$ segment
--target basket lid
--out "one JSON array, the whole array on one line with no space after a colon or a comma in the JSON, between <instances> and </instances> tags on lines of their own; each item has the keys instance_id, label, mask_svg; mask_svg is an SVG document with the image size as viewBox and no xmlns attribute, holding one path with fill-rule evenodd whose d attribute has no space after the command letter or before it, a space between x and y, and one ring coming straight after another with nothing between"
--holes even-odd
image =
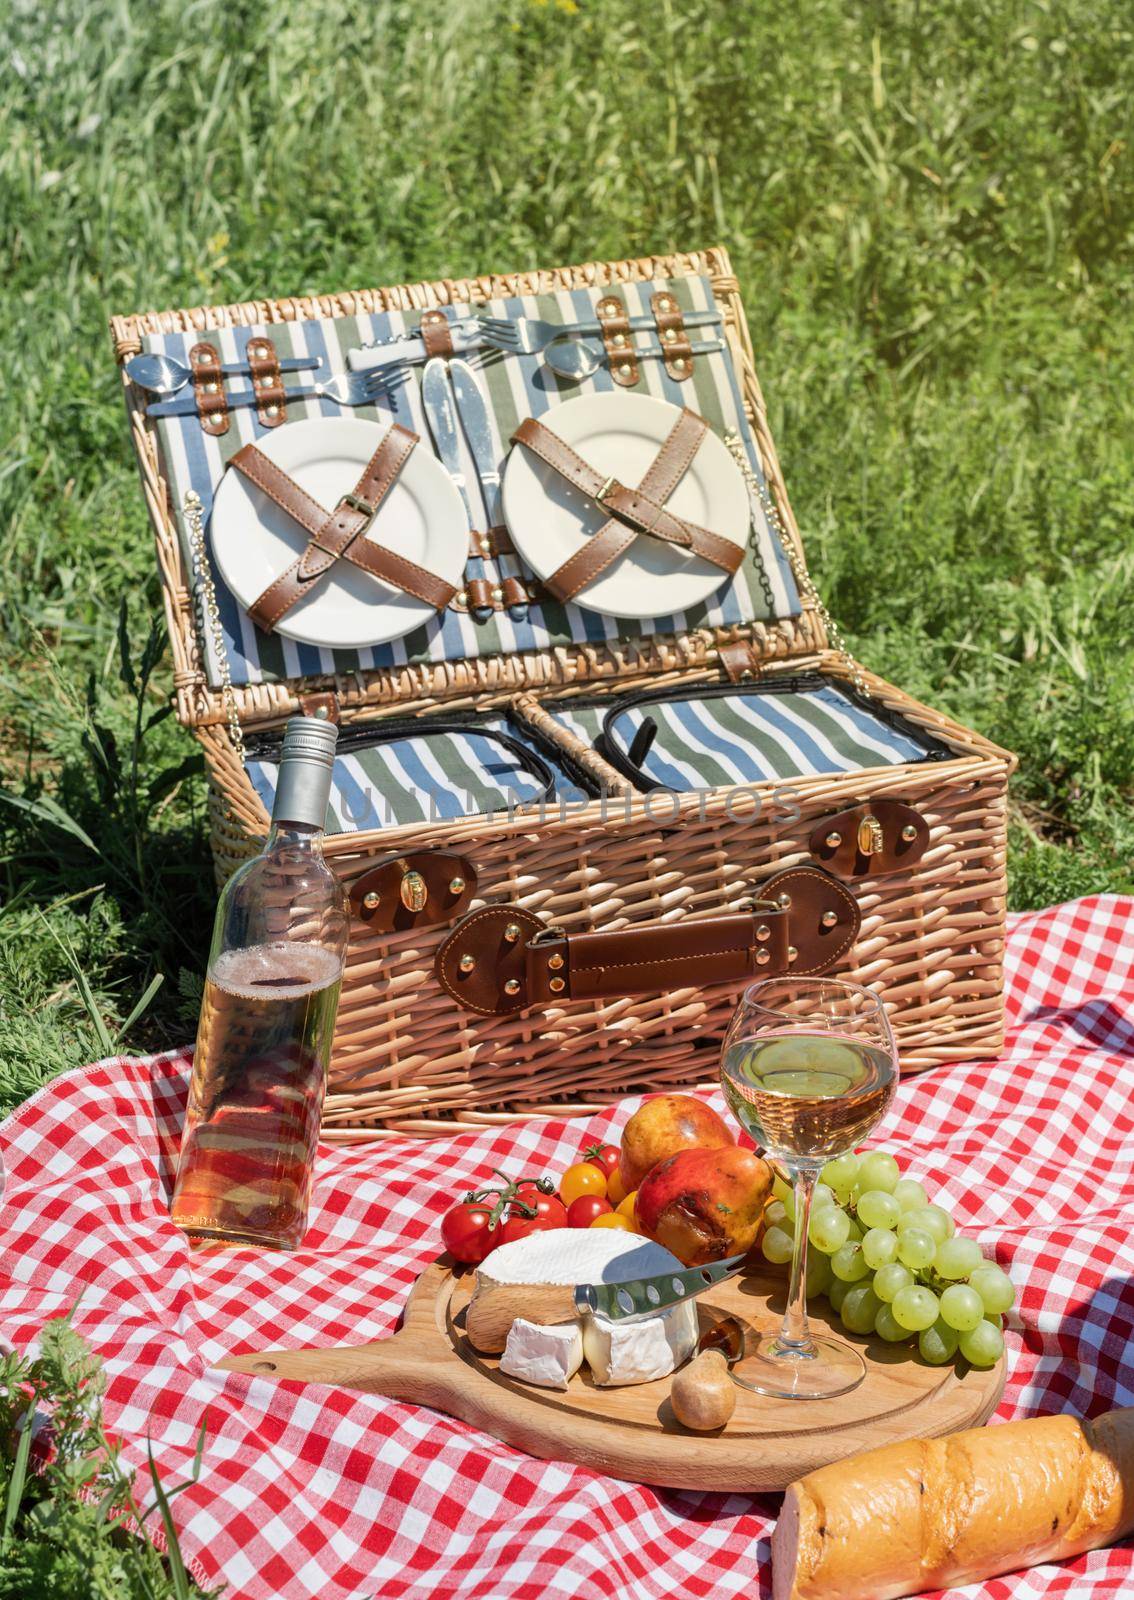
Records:
<instances>
[{"instance_id":1,"label":"basket lid","mask_svg":"<svg viewBox=\"0 0 1134 1600\"><path fill-rule=\"evenodd\" d=\"M746 479L751 506L751 536L741 568L708 598L676 617L621 620L547 598L517 617L498 606L487 621L474 622L463 605L448 609L409 635L368 649L332 650L257 630L224 583L208 546L208 513L227 463L241 446L265 435L257 408L233 409L225 432L208 436L196 416L147 419L144 393L126 382L126 399L156 535L174 646L179 717L192 726L238 717L246 727L280 720L314 692L333 691L345 713L368 706L407 709L455 698L482 700L558 684L635 680L724 660L732 671L813 654L827 643L768 427L739 291L723 248L699 252L391 288L312 299L271 301L114 318L111 325L119 362L144 349L187 361L193 345L208 341L224 363L248 361L250 341L269 339L278 356L318 357L323 371L348 371L351 350L416 327L430 311L488 305L496 313L573 320L594 316L598 301L615 294L629 316L648 315L660 290L685 311L719 311L726 353L695 357L691 378L679 383L663 362L642 361L636 389L694 409L728 445ZM589 390L590 384L549 387L540 357L512 357L480 370L500 462L515 428L528 414L554 421L554 405ZM415 384L406 386L395 403L397 420L430 441ZM318 400L288 407L289 419L321 412ZM521 571L515 555L501 555L494 575ZM491 508L471 496L474 522L490 520ZM596 391L612 386L606 367L591 381ZM465 477L476 485L475 464L469 456Z\"/></svg>"}]
</instances>

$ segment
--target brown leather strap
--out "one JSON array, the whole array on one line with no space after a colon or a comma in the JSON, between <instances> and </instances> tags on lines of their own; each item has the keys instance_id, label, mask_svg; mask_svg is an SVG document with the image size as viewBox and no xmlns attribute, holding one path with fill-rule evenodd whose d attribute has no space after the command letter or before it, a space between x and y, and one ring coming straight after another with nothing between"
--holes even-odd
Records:
<instances>
[{"instance_id":1,"label":"brown leather strap","mask_svg":"<svg viewBox=\"0 0 1134 1600\"><path fill-rule=\"evenodd\" d=\"M492 587L485 579L473 579L466 584L467 606L470 611L493 609Z\"/></svg>"},{"instance_id":2,"label":"brown leather strap","mask_svg":"<svg viewBox=\"0 0 1134 1600\"><path fill-rule=\"evenodd\" d=\"M616 294L607 294L597 302L595 310L602 329L602 336L613 381L623 387L634 386L639 381L639 366L626 309L623 300Z\"/></svg>"},{"instance_id":3,"label":"brown leather strap","mask_svg":"<svg viewBox=\"0 0 1134 1600\"><path fill-rule=\"evenodd\" d=\"M644 992L740 983L752 977L825 972L852 949L862 918L853 894L838 880L813 866L798 866L775 873L756 888L760 898L748 909L608 931L574 932L543 926L537 915L515 905L484 906L461 921L437 951L434 968L442 985L464 1008L490 1016L532 1005L627 996Z\"/></svg>"},{"instance_id":4,"label":"brown leather strap","mask_svg":"<svg viewBox=\"0 0 1134 1600\"><path fill-rule=\"evenodd\" d=\"M650 303L664 354L663 363L667 374L676 381L686 381L693 376L693 360L691 347L680 306L672 294L666 291L659 291L651 296Z\"/></svg>"},{"instance_id":5,"label":"brown leather strap","mask_svg":"<svg viewBox=\"0 0 1134 1600\"><path fill-rule=\"evenodd\" d=\"M415 434L394 423L382 440L351 493L343 497L330 513L251 443L233 455L230 465L251 481L312 536L303 553L249 606L249 614L259 628L268 631L342 558L374 577L440 610L451 601L456 589L419 565L364 537L369 527L418 440Z\"/></svg>"},{"instance_id":6,"label":"brown leather strap","mask_svg":"<svg viewBox=\"0 0 1134 1600\"><path fill-rule=\"evenodd\" d=\"M743 547L675 516L661 503L671 494L691 462L709 425L685 407L640 485L632 490L611 477L604 480L596 469L536 418L526 418L511 437L514 442L523 444L588 497L614 514L580 549L545 580L548 588L561 600L568 601L596 580L641 533L690 550L731 575L743 560Z\"/></svg>"},{"instance_id":7,"label":"brown leather strap","mask_svg":"<svg viewBox=\"0 0 1134 1600\"><path fill-rule=\"evenodd\" d=\"M425 352L428 357L447 357L455 353L448 320L440 310L429 310L422 314L419 326Z\"/></svg>"},{"instance_id":8,"label":"brown leather strap","mask_svg":"<svg viewBox=\"0 0 1134 1600\"><path fill-rule=\"evenodd\" d=\"M503 525L470 532L469 556L475 558L484 558L515 554L515 549L507 529Z\"/></svg>"},{"instance_id":9,"label":"brown leather strap","mask_svg":"<svg viewBox=\"0 0 1134 1600\"><path fill-rule=\"evenodd\" d=\"M257 417L261 424L269 429L279 426L287 421L286 401L276 349L270 340L263 336L248 341L246 355L253 386L257 393Z\"/></svg>"},{"instance_id":10,"label":"brown leather strap","mask_svg":"<svg viewBox=\"0 0 1134 1600\"><path fill-rule=\"evenodd\" d=\"M219 354L215 346L205 340L192 345L188 354L193 375L192 379L198 414L203 430L211 436L218 437L228 432L230 422Z\"/></svg>"}]
</instances>

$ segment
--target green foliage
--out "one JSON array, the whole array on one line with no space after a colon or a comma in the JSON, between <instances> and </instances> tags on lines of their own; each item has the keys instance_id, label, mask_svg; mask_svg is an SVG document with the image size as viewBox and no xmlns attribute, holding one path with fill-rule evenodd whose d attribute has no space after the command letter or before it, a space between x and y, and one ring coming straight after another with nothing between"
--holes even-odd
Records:
<instances>
[{"instance_id":1,"label":"green foliage","mask_svg":"<svg viewBox=\"0 0 1134 1600\"><path fill-rule=\"evenodd\" d=\"M120 1463L118 1442L105 1433L100 1406L105 1380L99 1362L67 1318L47 1323L40 1336L38 1355L0 1354L0 1600L210 1600L187 1575L170 1514L170 1500L198 1478L205 1436L203 1429L187 1481L164 1487L149 1456L154 1500L144 1507L135 1499L132 1476ZM160 1516L167 1555L163 1558L143 1534L157 1512Z\"/></svg>"},{"instance_id":2,"label":"green foliage","mask_svg":"<svg viewBox=\"0 0 1134 1600\"><path fill-rule=\"evenodd\" d=\"M194 747L162 710L170 669L144 646L161 597L105 333L108 312L307 292L725 242L742 283L770 417L817 582L865 662L1020 753L1013 805L1012 898L1021 907L1097 889L1133 889L1134 685L1129 614L1134 510L1132 254L1134 31L1128 0L803 0L780 8L705 0L499 0L318 1L308 8L210 0L51 0L7 9L0 100L0 271L5 383L0 391L0 784L18 804L0 805L0 1108L46 1076L104 1050L159 972L167 979L124 1035L138 1049L188 1037L211 903L200 778L184 763ZM129 650L117 642L123 594Z\"/></svg>"}]
</instances>

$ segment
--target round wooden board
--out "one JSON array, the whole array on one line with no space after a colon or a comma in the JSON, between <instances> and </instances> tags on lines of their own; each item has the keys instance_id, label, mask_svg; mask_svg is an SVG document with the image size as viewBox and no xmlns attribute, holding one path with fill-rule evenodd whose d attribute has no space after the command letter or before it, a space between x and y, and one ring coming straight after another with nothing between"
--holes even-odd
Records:
<instances>
[{"instance_id":1,"label":"round wooden board","mask_svg":"<svg viewBox=\"0 0 1134 1600\"><path fill-rule=\"evenodd\" d=\"M478 1355L463 1332L464 1311L474 1283L471 1269L454 1273L444 1258L423 1272L409 1299L402 1328L392 1338L370 1345L243 1355L218 1364L224 1370L373 1391L450 1413L537 1457L580 1464L615 1477L662 1486L717 1491L775 1491L821 1465L865 1450L914 1437L938 1436L983 1424L994 1411L1005 1385L1005 1362L983 1373L964 1366L928 1367L906 1346L848 1335L825 1300L812 1303L812 1320L862 1350L868 1370L863 1383L851 1393L826 1401L777 1400L738 1388L736 1410L725 1430L710 1436L688 1433L674 1420L668 1399L670 1380L608 1389L595 1388L584 1367L565 1391L540 1389L500 1374L497 1358ZM736 1314L762 1333L776 1328L783 1311L783 1274L759 1269L705 1294L698 1304L703 1324Z\"/></svg>"}]
</instances>

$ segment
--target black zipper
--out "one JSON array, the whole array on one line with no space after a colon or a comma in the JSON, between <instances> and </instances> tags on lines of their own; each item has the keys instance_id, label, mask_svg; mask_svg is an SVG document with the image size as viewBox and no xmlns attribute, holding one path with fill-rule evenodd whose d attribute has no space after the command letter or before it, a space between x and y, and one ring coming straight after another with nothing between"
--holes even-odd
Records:
<instances>
[{"instance_id":1,"label":"black zipper","mask_svg":"<svg viewBox=\"0 0 1134 1600\"><path fill-rule=\"evenodd\" d=\"M601 697L573 699L563 703L591 709L606 707L601 732L594 741L595 750L611 765L643 792L664 788L664 784L649 777L615 742L612 731L613 722L628 710L645 705L738 696L745 697L766 694L804 692L829 687L894 730L927 747L918 763L954 759L954 752L896 711L878 703L856 689L818 673L804 673L745 684L735 684L730 681L666 688L643 689L618 696L614 701ZM649 746L638 758L644 760Z\"/></svg>"},{"instance_id":2,"label":"black zipper","mask_svg":"<svg viewBox=\"0 0 1134 1600\"><path fill-rule=\"evenodd\" d=\"M365 749L406 739L441 734L477 735L495 743L512 755L521 767L543 786L542 800L551 800L555 793L555 777L551 766L538 754L509 734L484 727L477 718L436 720L401 718L375 724L356 724L340 728L336 754ZM282 750L283 730L270 730L246 740L247 753L255 759L278 761Z\"/></svg>"}]
</instances>

